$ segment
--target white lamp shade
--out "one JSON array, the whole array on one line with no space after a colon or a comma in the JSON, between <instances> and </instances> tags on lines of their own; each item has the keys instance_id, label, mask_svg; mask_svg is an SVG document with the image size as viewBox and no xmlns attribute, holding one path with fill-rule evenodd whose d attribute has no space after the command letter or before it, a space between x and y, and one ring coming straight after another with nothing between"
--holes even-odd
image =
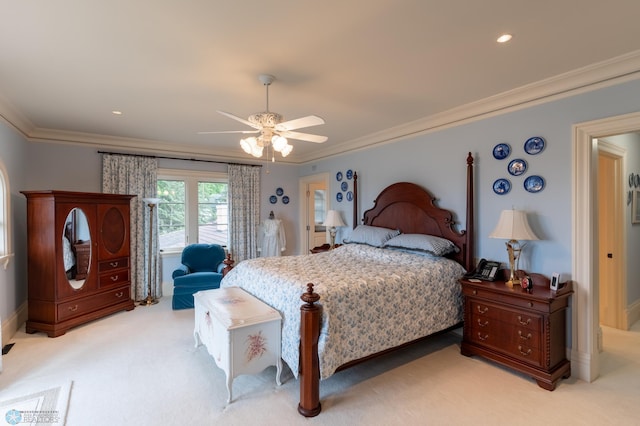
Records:
<instances>
[{"instance_id":1,"label":"white lamp shade","mask_svg":"<svg viewBox=\"0 0 640 426\"><path fill-rule=\"evenodd\" d=\"M156 205L163 201L162 200L161 198L143 198L142 201L148 205L152 205L150 204Z\"/></svg>"},{"instance_id":2,"label":"white lamp shade","mask_svg":"<svg viewBox=\"0 0 640 426\"><path fill-rule=\"evenodd\" d=\"M538 240L538 238L531 229L528 223L526 212L515 210L502 210L497 226L489 236L491 238L497 238L511 240Z\"/></svg>"},{"instance_id":3,"label":"white lamp shade","mask_svg":"<svg viewBox=\"0 0 640 426\"><path fill-rule=\"evenodd\" d=\"M342 220L339 212L334 210L329 210L326 215L325 222L324 220L323 226L333 227L346 226L346 225Z\"/></svg>"}]
</instances>

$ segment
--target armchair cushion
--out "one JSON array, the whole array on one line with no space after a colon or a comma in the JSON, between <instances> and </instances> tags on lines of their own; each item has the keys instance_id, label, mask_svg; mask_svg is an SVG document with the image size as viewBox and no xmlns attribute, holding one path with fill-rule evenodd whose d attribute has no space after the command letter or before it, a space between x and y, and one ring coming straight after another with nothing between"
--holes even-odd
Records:
<instances>
[{"instance_id":1,"label":"armchair cushion","mask_svg":"<svg viewBox=\"0 0 640 426\"><path fill-rule=\"evenodd\" d=\"M181 259L181 265L173 271L172 275L174 282L172 305L173 309L186 309L193 308L193 294L199 291L204 290L219 288L223 275L225 252L222 246L213 244L193 244L184 248Z\"/></svg>"}]
</instances>

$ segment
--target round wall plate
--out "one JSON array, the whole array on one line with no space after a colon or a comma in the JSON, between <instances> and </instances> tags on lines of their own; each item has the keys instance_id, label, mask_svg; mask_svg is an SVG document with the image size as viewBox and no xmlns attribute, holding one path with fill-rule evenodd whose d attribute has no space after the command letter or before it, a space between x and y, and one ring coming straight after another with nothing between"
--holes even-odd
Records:
<instances>
[{"instance_id":1,"label":"round wall plate","mask_svg":"<svg viewBox=\"0 0 640 426\"><path fill-rule=\"evenodd\" d=\"M541 137L535 136L537 137L532 137L526 140L524 144L524 149L527 154L534 155L538 154L544 150L545 146L545 140Z\"/></svg>"},{"instance_id":2,"label":"round wall plate","mask_svg":"<svg viewBox=\"0 0 640 426\"><path fill-rule=\"evenodd\" d=\"M545 186L545 182L542 177L537 175L527 177L524 182L524 186L525 190L531 193L535 193L539 192L543 190Z\"/></svg>"},{"instance_id":3,"label":"round wall plate","mask_svg":"<svg viewBox=\"0 0 640 426\"><path fill-rule=\"evenodd\" d=\"M500 178L502 179L497 179L493 184L493 190L496 194L500 195L504 195L511 191L511 183L508 179Z\"/></svg>"},{"instance_id":4,"label":"round wall plate","mask_svg":"<svg viewBox=\"0 0 640 426\"><path fill-rule=\"evenodd\" d=\"M525 173L527 169L527 163L525 160L521 159L514 159L509 163L508 167L508 171L511 175L515 176L519 176Z\"/></svg>"},{"instance_id":5,"label":"round wall plate","mask_svg":"<svg viewBox=\"0 0 640 426\"><path fill-rule=\"evenodd\" d=\"M510 145L509 145L505 143L499 143L494 147L493 151L493 155L495 159L501 160L506 158L510 155L511 149Z\"/></svg>"}]
</instances>

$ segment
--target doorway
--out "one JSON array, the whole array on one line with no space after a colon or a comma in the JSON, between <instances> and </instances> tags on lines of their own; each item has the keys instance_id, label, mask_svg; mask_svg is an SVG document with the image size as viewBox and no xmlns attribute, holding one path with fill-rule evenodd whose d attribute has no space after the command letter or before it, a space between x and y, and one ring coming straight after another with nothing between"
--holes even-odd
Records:
<instances>
[{"instance_id":1,"label":"doorway","mask_svg":"<svg viewBox=\"0 0 640 426\"><path fill-rule=\"evenodd\" d=\"M598 138L640 131L640 113L633 113L620 116L573 125L573 152L572 161L573 165L572 212L573 223L572 234L572 272L577 297L573 297L572 320L572 366L578 377L588 382L595 380L600 372L599 344L599 299L597 281L599 269L597 247L597 195L597 186Z\"/></svg>"},{"instance_id":2,"label":"doorway","mask_svg":"<svg viewBox=\"0 0 640 426\"><path fill-rule=\"evenodd\" d=\"M302 254L309 254L310 250L327 242L327 237L326 228L322 224L329 206L328 194L329 182L329 174L323 174L308 176L300 179L300 216L302 219L300 222L300 246L302 249Z\"/></svg>"}]
</instances>

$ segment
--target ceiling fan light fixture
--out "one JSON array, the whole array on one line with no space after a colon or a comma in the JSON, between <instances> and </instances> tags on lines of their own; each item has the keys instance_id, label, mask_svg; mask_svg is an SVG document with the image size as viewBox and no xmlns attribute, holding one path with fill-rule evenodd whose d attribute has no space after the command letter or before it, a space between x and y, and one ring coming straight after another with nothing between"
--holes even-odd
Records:
<instances>
[{"instance_id":1,"label":"ceiling fan light fixture","mask_svg":"<svg viewBox=\"0 0 640 426\"><path fill-rule=\"evenodd\" d=\"M241 139L240 141L240 145L244 152L245 152L248 154L252 154L252 148L251 143L247 140L251 138L246 138L248 139Z\"/></svg>"},{"instance_id":2,"label":"ceiling fan light fixture","mask_svg":"<svg viewBox=\"0 0 640 426\"><path fill-rule=\"evenodd\" d=\"M281 155L284 157L286 157L292 152L293 146L288 144L286 144L281 151Z\"/></svg>"},{"instance_id":3,"label":"ceiling fan light fixture","mask_svg":"<svg viewBox=\"0 0 640 426\"><path fill-rule=\"evenodd\" d=\"M281 152L288 144L288 143L287 139L282 136L278 135L274 135L271 140L272 145L274 150L278 152Z\"/></svg>"}]
</instances>

